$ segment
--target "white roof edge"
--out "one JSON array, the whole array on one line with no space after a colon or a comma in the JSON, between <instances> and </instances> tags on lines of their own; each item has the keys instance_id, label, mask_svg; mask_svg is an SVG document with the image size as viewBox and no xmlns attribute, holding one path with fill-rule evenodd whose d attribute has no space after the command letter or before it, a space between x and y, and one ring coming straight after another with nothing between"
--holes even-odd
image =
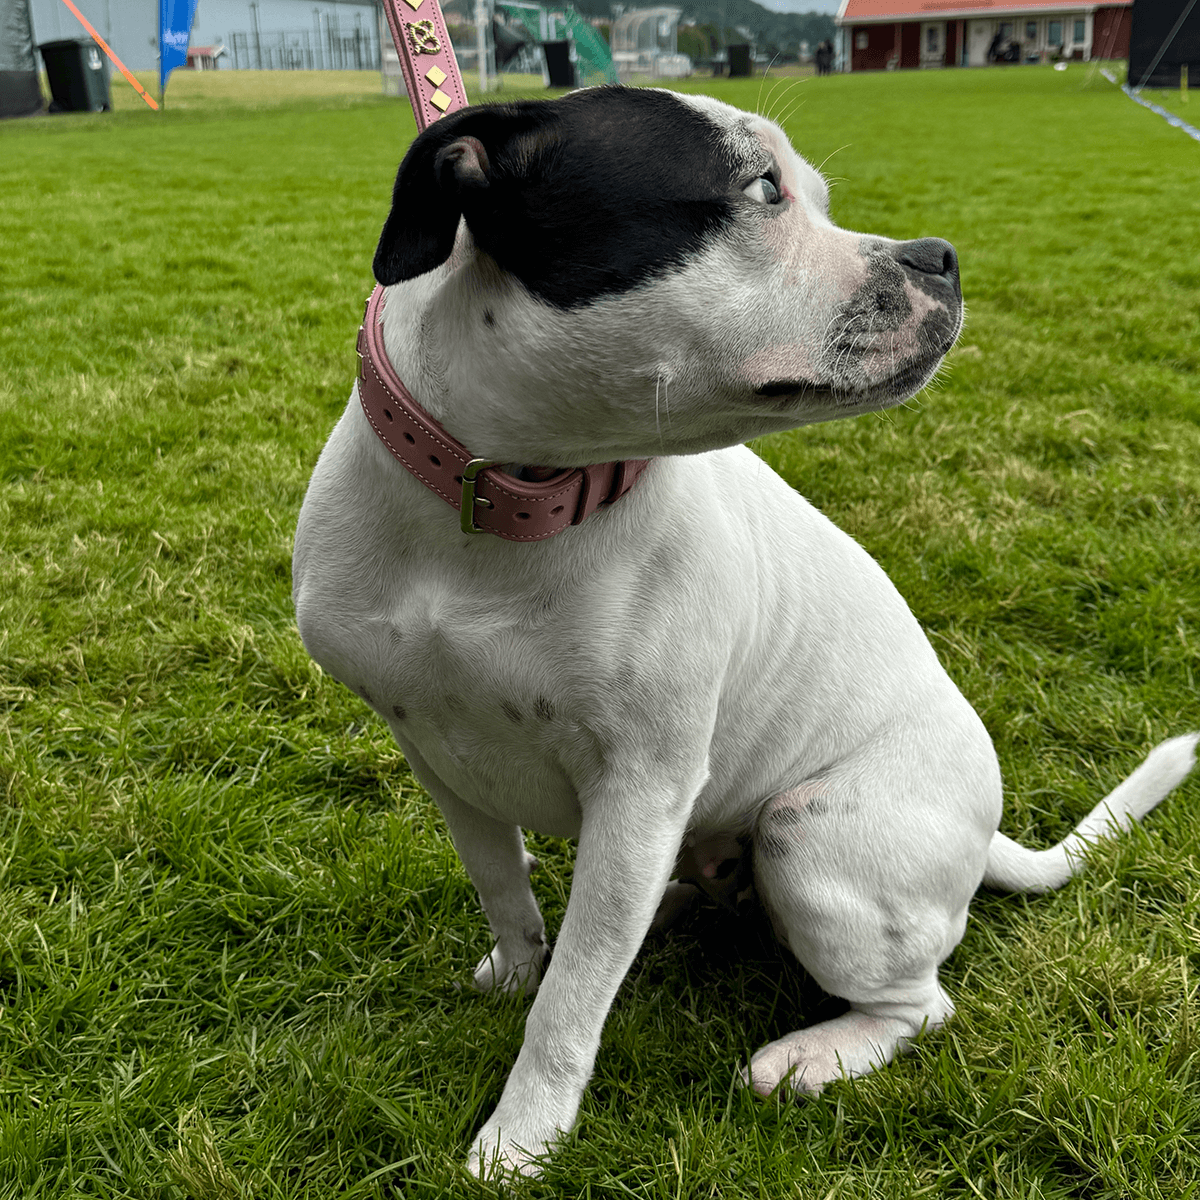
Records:
<instances>
[{"instance_id":1,"label":"white roof edge","mask_svg":"<svg viewBox=\"0 0 1200 1200\"><path fill-rule=\"evenodd\" d=\"M904 12L900 11L884 15L858 16L847 19L844 15L849 0L842 0L838 15L834 19L836 25L907 22L912 21L930 22L949 19L983 19L993 17L1000 18L1039 15L1073 14L1077 13L1090 14L1102 7L1132 7L1121 0L1112 0L1108 3L1099 3L1094 0L1084 3L1072 3L1068 0L1060 5L1031 7L1014 0L1008 7L968 8L949 10Z\"/></svg>"}]
</instances>

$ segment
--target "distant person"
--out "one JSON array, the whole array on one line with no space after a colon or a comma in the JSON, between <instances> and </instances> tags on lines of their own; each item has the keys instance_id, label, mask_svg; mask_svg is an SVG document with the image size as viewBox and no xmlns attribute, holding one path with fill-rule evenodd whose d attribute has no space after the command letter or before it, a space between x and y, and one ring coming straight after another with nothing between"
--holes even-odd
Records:
<instances>
[{"instance_id":1,"label":"distant person","mask_svg":"<svg viewBox=\"0 0 1200 1200\"><path fill-rule=\"evenodd\" d=\"M827 38L819 44L815 52L815 62L818 75L827 75L831 73L831 69L833 57L833 45Z\"/></svg>"},{"instance_id":2,"label":"distant person","mask_svg":"<svg viewBox=\"0 0 1200 1200\"><path fill-rule=\"evenodd\" d=\"M990 63L1001 61L1002 57L1003 36L999 31L992 40L987 51L987 61Z\"/></svg>"}]
</instances>

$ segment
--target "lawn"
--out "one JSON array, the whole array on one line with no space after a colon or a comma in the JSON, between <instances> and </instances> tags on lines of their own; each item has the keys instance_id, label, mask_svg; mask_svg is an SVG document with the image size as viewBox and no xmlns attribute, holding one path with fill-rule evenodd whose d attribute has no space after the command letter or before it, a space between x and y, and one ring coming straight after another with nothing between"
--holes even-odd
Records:
<instances>
[{"instance_id":1,"label":"lawn","mask_svg":"<svg viewBox=\"0 0 1200 1200\"><path fill-rule=\"evenodd\" d=\"M116 81L117 112L9 122L0 127L0 1197L214 1200L500 1194L460 1173L467 1141L494 1104L520 1043L526 1004L461 989L488 943L485 924L436 811L367 707L311 665L296 635L288 592L291 535L310 469L348 394L372 251L413 122L404 102L380 97L373 79L210 78L178 74L158 115ZM1200 146L1074 63L1066 73L1036 68L682 84L780 115L799 150L837 179L833 216L842 225L898 237L945 236L959 248L969 323L938 384L903 409L764 440L761 454L884 564L996 740L1007 783L1006 832L1039 847L1057 840L1160 739L1200 726ZM1191 780L1124 841L1099 847L1085 876L1049 898L979 896L965 940L942 971L959 1016L900 1063L806 1103L757 1103L733 1085L735 1065L769 1039L832 1008L762 928L708 915L645 947L615 1002L580 1121L542 1181L511 1190L534 1197L1185 1197L1200 1179L1200 780ZM571 846L537 837L535 887L553 932L570 889Z\"/></svg>"}]
</instances>

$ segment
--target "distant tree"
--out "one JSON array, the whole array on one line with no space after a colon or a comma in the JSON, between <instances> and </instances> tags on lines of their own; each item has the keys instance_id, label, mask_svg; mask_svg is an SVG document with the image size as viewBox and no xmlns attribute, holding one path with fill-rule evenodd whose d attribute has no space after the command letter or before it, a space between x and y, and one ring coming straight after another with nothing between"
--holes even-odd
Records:
<instances>
[{"instance_id":1,"label":"distant tree","mask_svg":"<svg viewBox=\"0 0 1200 1200\"><path fill-rule=\"evenodd\" d=\"M695 20L699 26L714 25L723 16L727 26L739 26L751 29L760 48L770 44L795 52L801 40L807 40L812 47L826 38L833 40L836 30L832 16L815 12L805 13L774 13L751 0L696 0L691 0L684 9L683 19ZM735 42L742 40L741 35L734 35Z\"/></svg>"},{"instance_id":2,"label":"distant tree","mask_svg":"<svg viewBox=\"0 0 1200 1200\"><path fill-rule=\"evenodd\" d=\"M742 43L746 37L734 27L749 29L759 49L774 54L778 49L785 60L798 56L800 41L807 41L812 48L825 39L834 40L836 31L832 16L820 13L774 13L752 0L685 0L681 20L691 23L708 38L709 53L698 56L685 48L687 37L681 24L679 50L695 58L706 58L730 43ZM611 18L614 7L612 0L574 0L575 9L583 16ZM624 11L651 5L652 0L624 0ZM718 22L724 17L725 37L718 37Z\"/></svg>"},{"instance_id":3,"label":"distant tree","mask_svg":"<svg viewBox=\"0 0 1200 1200\"><path fill-rule=\"evenodd\" d=\"M744 40L742 35L731 32L734 26L742 26L752 30L760 47L770 43L789 51L798 48L799 41L806 40L813 47L826 38L835 38L835 27L831 15L818 13L774 13L752 0L684 0L682 20L696 23L700 27L711 26L713 33L722 17L735 43ZM574 0L576 10L583 15L610 18L613 10L612 0ZM624 0L624 10L650 6L652 0ZM722 41L710 34L712 45L718 49Z\"/></svg>"},{"instance_id":4,"label":"distant tree","mask_svg":"<svg viewBox=\"0 0 1200 1200\"><path fill-rule=\"evenodd\" d=\"M595 17L612 18L615 5L610 0L574 0L573 6L581 15ZM639 4L630 0L626 0L623 6L624 12L637 8ZM649 6L649 0L646 0L646 6Z\"/></svg>"},{"instance_id":5,"label":"distant tree","mask_svg":"<svg viewBox=\"0 0 1200 1200\"><path fill-rule=\"evenodd\" d=\"M685 26L681 25L678 29L677 44L679 52L688 55L694 62L710 60L712 54L712 41L709 35L701 28L694 26Z\"/></svg>"},{"instance_id":6,"label":"distant tree","mask_svg":"<svg viewBox=\"0 0 1200 1200\"><path fill-rule=\"evenodd\" d=\"M720 36L716 22L698 23L695 28L702 33L708 40L712 53L716 53L731 43L739 43L744 40L742 35L731 26L726 26L724 30L724 37Z\"/></svg>"}]
</instances>

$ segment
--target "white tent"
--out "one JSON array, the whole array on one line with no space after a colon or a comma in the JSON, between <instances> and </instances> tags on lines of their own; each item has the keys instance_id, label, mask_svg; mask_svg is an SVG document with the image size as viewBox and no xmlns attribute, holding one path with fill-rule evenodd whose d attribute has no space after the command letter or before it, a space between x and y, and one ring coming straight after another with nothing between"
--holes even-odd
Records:
<instances>
[{"instance_id":1,"label":"white tent","mask_svg":"<svg viewBox=\"0 0 1200 1200\"><path fill-rule=\"evenodd\" d=\"M37 63L34 52L29 0L0 0L0 117L11 117L36 114L44 111L45 105L40 87Z\"/></svg>"}]
</instances>

